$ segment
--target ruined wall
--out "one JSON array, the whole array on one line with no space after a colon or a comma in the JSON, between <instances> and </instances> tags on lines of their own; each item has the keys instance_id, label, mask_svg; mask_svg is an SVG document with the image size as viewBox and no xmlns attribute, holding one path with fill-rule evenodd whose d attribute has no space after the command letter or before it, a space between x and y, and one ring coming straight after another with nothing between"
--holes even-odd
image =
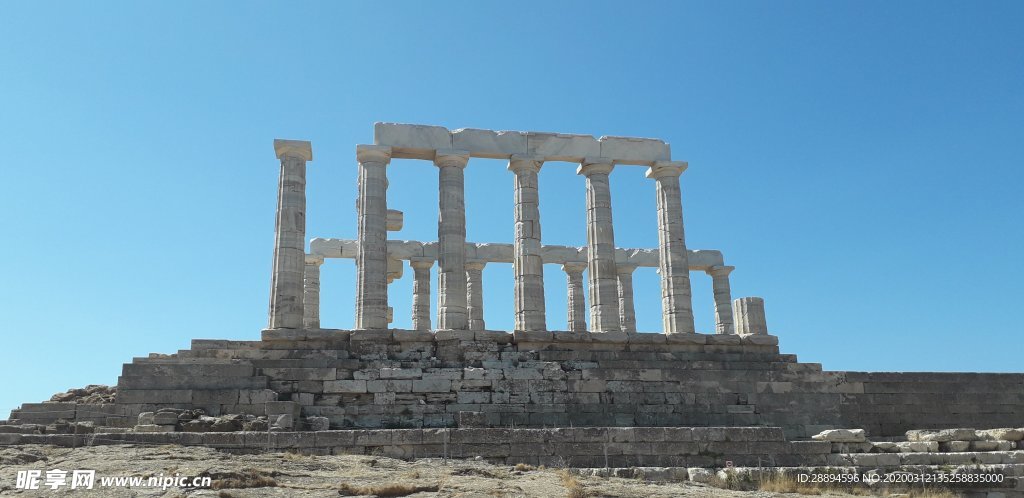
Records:
<instances>
[{"instance_id":1,"label":"ruined wall","mask_svg":"<svg viewBox=\"0 0 1024 498\"><path fill-rule=\"evenodd\" d=\"M140 412L166 408L203 407L209 414L240 413L263 414L267 401L292 400L302 405L302 415L328 417L332 428L663 426L773 426L783 428L789 438L804 438L830 427L862 427L875 437L902 435L907 429L957 427L989 428L1020 425L1024 407L1024 374L896 373L823 372L818 364L797 362L794 355L780 354L774 336L550 333L509 333L482 331L358 331L315 330L281 336L268 330L263 341L193 341L193 348L174 355L138 359L125 366L118 385L117 405L92 405L77 418L102 422L105 417L129 421ZM42 424L55 412L51 404L25 406L11 418ZM76 411L63 406L62 418L77 417Z\"/></svg>"}]
</instances>

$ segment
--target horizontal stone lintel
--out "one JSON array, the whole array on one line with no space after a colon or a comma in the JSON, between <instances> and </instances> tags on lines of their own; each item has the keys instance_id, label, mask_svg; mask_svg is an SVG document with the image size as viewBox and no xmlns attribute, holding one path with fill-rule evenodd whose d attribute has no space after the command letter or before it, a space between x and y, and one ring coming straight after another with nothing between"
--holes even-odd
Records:
<instances>
[{"instance_id":1,"label":"horizontal stone lintel","mask_svg":"<svg viewBox=\"0 0 1024 498\"><path fill-rule=\"evenodd\" d=\"M525 344L583 344L596 343L634 345L738 346L761 346L772 347L778 345L778 337L770 335L759 335L747 336L716 334L685 334L551 331L516 331L512 332L489 330L436 330L432 331L393 329L369 330L314 329L267 329L262 331L263 341L328 341L333 342L356 341L411 342L467 341Z\"/></svg>"},{"instance_id":2,"label":"horizontal stone lintel","mask_svg":"<svg viewBox=\"0 0 1024 498\"><path fill-rule=\"evenodd\" d=\"M632 137L604 136L598 138L588 135L524 131L502 131L468 128L453 130L438 126L377 122L374 127L374 145L391 146L393 158L428 160L434 160L437 150L454 149L467 151L471 157L498 159L510 159L513 155L534 157L539 160L578 163L586 158L599 157L615 164L649 166L659 162L671 160L671 149L669 144L659 139Z\"/></svg>"},{"instance_id":3,"label":"horizontal stone lintel","mask_svg":"<svg viewBox=\"0 0 1024 498\"><path fill-rule=\"evenodd\" d=\"M437 243L401 240L389 240L386 245L389 258L401 260L410 260L414 258L437 259ZM513 244L497 243L471 243L466 243L466 258L492 263L504 263L511 264L513 260ZM310 252L315 255L331 258L355 259L358 243L354 240L327 238L313 238L310 244ZM587 263L587 247L547 245L542 247L541 256L544 264ZM659 255L656 249L617 248L615 261L619 264L630 264L639 267L657 268L659 264ZM719 250L688 250L688 263L690 271L706 271L713 267L724 266L724 256Z\"/></svg>"}]
</instances>

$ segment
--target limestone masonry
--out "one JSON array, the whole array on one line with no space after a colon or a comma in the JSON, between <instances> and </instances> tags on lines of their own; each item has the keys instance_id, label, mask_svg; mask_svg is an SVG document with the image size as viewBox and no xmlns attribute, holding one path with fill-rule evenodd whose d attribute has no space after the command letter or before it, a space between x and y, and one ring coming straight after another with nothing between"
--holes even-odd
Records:
<instances>
[{"instance_id":1,"label":"limestone masonry","mask_svg":"<svg viewBox=\"0 0 1024 498\"><path fill-rule=\"evenodd\" d=\"M0 429L0 444L32 443L48 425L90 432L82 445L143 440L235 448L305 448L309 451L380 451L398 456L483 456L502 461L544 463L557 456L576 458L575 466L641 465L720 466L727 460L750 466L770 457L784 465L861 465L888 465L908 464L884 452L1011 451L996 464L1024 464L1015 432L940 434L937 429L1024 427L1024 374L832 372L779 351L777 336L769 335L763 298L731 296L729 267L720 251L687 248L680 181L688 163L674 160L668 143L656 139L503 131L376 123L373 144L357 145L357 239L313 238L305 252L306 166L314 159L309 141L274 140L280 171L268 328L254 341L193 340L191 349L136 359L124 366L113 403L50 402L22 405ZM476 158L506 159L514 195L513 244L488 243L467 237L463 174ZM439 195L437 240L415 241L389 237L403 228L403 216L387 203L389 165L393 157L431 161L437 167ZM543 244L539 190L553 187L540 181L545 163L574 162L586 195L587 244L578 248ZM657 208L657 247L625 248L615 245L610 173L617 167L645 167ZM354 330L321 328L320 267L334 259L352 259L357 267ZM489 331L483 317L483 268L497 264L513 265L514 331ZM657 267L661 282L662 333L637 333L632 273L638 267ZM544 264L559 266L566 274L568 331L551 331L545 304ZM713 278L715 333L695 333L689 272L705 272ZM398 312L389 305L388 284L402 276L407 264L414 276L412 309ZM411 313L413 331L389 328L395 312ZM907 430L932 429L899 443ZM433 290L430 274L435 264L439 275ZM437 317L430 314L430 299L437 299ZM823 331L823 341L843 342Z\"/></svg>"}]
</instances>

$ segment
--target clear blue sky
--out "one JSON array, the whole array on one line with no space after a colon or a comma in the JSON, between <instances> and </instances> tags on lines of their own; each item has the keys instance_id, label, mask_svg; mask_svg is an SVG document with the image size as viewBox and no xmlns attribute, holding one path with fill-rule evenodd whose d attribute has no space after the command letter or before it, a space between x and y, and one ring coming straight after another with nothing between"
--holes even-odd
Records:
<instances>
[{"instance_id":1,"label":"clear blue sky","mask_svg":"<svg viewBox=\"0 0 1024 498\"><path fill-rule=\"evenodd\" d=\"M690 167L682 179L688 247L723 250L733 274L733 296L764 296L771 331L780 336L782 350L834 370L1021 371L1024 185L1024 10L1022 2L577 2L341 3L231 2L5 2L0 5L0 142L3 192L0 196L0 374L0 419L17 404L90 383L112 383L131 357L186 348L192 338L256 339L266 324L278 165L271 146L274 137L311 140L315 154L308 173L308 236L355 238L356 144L371 142L373 121L663 138ZM512 242L512 178L501 161L473 160L467 170L468 238L483 242ZM585 245L584 184L569 163L546 164L540 179L544 243ZM623 247L657 246L654 187L638 167L619 167L612 175L616 241ZM397 238L436 239L436 170L427 162L395 161L391 167L390 206L406 212L406 227ZM353 263L334 259L323 266L323 326L352 327ZM486 318L491 329L511 328L511 268L494 264L485 270ZM635 276L640 330L660 331L657 276L649 268ZM545 273L550 326L564 328L564 279L553 266ZM692 274L698 330L714 330L710 277ZM409 327L410 273L390 288L399 327Z\"/></svg>"}]
</instances>

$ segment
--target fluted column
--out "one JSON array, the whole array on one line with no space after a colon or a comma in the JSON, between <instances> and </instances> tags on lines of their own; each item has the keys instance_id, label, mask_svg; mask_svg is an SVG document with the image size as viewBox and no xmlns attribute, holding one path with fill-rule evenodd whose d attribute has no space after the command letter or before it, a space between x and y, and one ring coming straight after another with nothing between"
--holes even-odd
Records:
<instances>
[{"instance_id":1,"label":"fluted column","mask_svg":"<svg viewBox=\"0 0 1024 498\"><path fill-rule=\"evenodd\" d=\"M585 301L583 289L583 272L587 266L585 263L566 263L561 266L567 277L567 288L568 292L567 301L567 322L569 331L579 332L583 332L587 330L585 315L586 311Z\"/></svg>"},{"instance_id":2,"label":"fluted column","mask_svg":"<svg viewBox=\"0 0 1024 498\"><path fill-rule=\"evenodd\" d=\"M466 329L468 325L466 295L465 251L466 233L464 191L464 171L469 158L468 152L459 150L437 150L434 162L439 169L439 204L438 249L439 282L438 289L438 329Z\"/></svg>"},{"instance_id":3,"label":"fluted column","mask_svg":"<svg viewBox=\"0 0 1024 498\"><path fill-rule=\"evenodd\" d=\"M539 208L538 174L543 161L533 157L513 155L507 168L514 173L514 253L513 258L515 330L537 331L547 329L543 277L543 265L541 255L541 228Z\"/></svg>"},{"instance_id":4,"label":"fluted column","mask_svg":"<svg viewBox=\"0 0 1024 498\"><path fill-rule=\"evenodd\" d=\"M619 315L618 287L615 257L615 248L609 179L609 175L614 167L610 160L602 158L586 158L576 172L586 177L588 264L591 328L591 332L608 332L621 330Z\"/></svg>"},{"instance_id":5,"label":"fluted column","mask_svg":"<svg viewBox=\"0 0 1024 498\"><path fill-rule=\"evenodd\" d=\"M304 293L303 304L304 308L303 323L305 329L320 329L319 303L320 299L320 267L324 261L324 257L315 255L305 255L304 283Z\"/></svg>"},{"instance_id":6,"label":"fluted column","mask_svg":"<svg viewBox=\"0 0 1024 498\"><path fill-rule=\"evenodd\" d=\"M416 257L410 260L410 265L414 271L412 315L412 328L416 330L431 330L430 305L430 271L434 263L433 258Z\"/></svg>"},{"instance_id":7,"label":"fluted column","mask_svg":"<svg viewBox=\"0 0 1024 498\"><path fill-rule=\"evenodd\" d=\"M657 162L647 171L646 176L656 180L657 205L659 237L659 270L661 282L664 333L695 333L687 250L685 240L679 176L688 167L686 162Z\"/></svg>"},{"instance_id":8,"label":"fluted column","mask_svg":"<svg viewBox=\"0 0 1024 498\"><path fill-rule=\"evenodd\" d=\"M715 307L716 334L735 334L730 283L729 278L730 273L736 268L732 266L713 266L706 271L713 278L713 291Z\"/></svg>"},{"instance_id":9,"label":"fluted column","mask_svg":"<svg viewBox=\"0 0 1024 498\"><path fill-rule=\"evenodd\" d=\"M386 146L358 145L357 150L357 159L359 163L359 193L357 204L358 232L357 237L358 245L356 261L357 269L357 283L355 325L355 329L386 329L388 324L387 273L387 254L386 250L387 228L387 207L386 194L387 186L386 169L391 157L391 148Z\"/></svg>"},{"instance_id":10,"label":"fluted column","mask_svg":"<svg viewBox=\"0 0 1024 498\"><path fill-rule=\"evenodd\" d=\"M275 152L281 163L279 176L278 199L275 228L275 243L269 311L269 328L301 328L303 324L303 286L305 259L305 186L306 162L312 160L311 144L307 141L274 139Z\"/></svg>"},{"instance_id":11,"label":"fluted column","mask_svg":"<svg viewBox=\"0 0 1024 498\"><path fill-rule=\"evenodd\" d=\"M477 260L467 260L465 264L466 271L468 328L471 330L485 330L483 299L482 272L487 261Z\"/></svg>"},{"instance_id":12,"label":"fluted column","mask_svg":"<svg viewBox=\"0 0 1024 498\"><path fill-rule=\"evenodd\" d=\"M737 334L747 335L752 334L768 334L763 297L745 297L736 299L733 303L733 309L736 320L736 330Z\"/></svg>"},{"instance_id":13,"label":"fluted column","mask_svg":"<svg viewBox=\"0 0 1024 498\"><path fill-rule=\"evenodd\" d=\"M637 332L634 301L633 296L633 273L637 267L635 264L617 264L618 294L621 327L623 332L633 333Z\"/></svg>"}]
</instances>

